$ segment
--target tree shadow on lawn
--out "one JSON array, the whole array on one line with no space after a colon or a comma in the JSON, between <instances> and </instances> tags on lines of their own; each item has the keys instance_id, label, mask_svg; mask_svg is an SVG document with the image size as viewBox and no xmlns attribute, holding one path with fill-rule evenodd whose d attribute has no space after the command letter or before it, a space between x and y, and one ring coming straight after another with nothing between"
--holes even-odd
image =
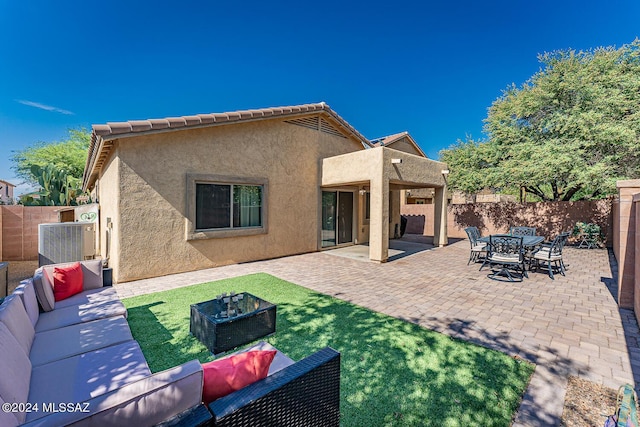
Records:
<instances>
[{"instance_id":1,"label":"tree shadow on lawn","mask_svg":"<svg viewBox=\"0 0 640 427\"><path fill-rule=\"evenodd\" d=\"M293 359L297 361L328 345L341 353L341 424L347 426L408 425L458 426L462 425L509 426L533 371L533 366L523 361L489 349L467 343L402 320L372 311L332 297L312 292L290 283L283 291L276 292L266 286L248 291L277 304L276 334L265 339ZM204 362L213 359L207 349L189 334L189 304L203 300L203 295L190 297L196 301L181 301L180 315L164 311L176 298L160 295L158 300L139 305L128 306L130 323L135 337L141 345L153 373L195 359ZM210 296L221 290L216 287L205 293Z\"/></svg>"},{"instance_id":2,"label":"tree shadow on lawn","mask_svg":"<svg viewBox=\"0 0 640 427\"><path fill-rule=\"evenodd\" d=\"M135 340L140 344L151 371L155 373L171 368L195 359L205 362L212 359L211 354L205 346L200 343L197 339L189 334L189 314L186 318L186 334L182 323L176 323L162 312L152 309L162 307L166 301L157 301L148 304L131 307L127 307L129 325Z\"/></svg>"},{"instance_id":3,"label":"tree shadow on lawn","mask_svg":"<svg viewBox=\"0 0 640 427\"><path fill-rule=\"evenodd\" d=\"M359 307L324 295L310 295L304 307L283 303L278 304L278 332L270 341L281 350L298 359L328 344L342 353L342 409L344 425L458 425L509 426L534 367L522 361L491 350L459 341L416 325Z\"/></svg>"}]
</instances>

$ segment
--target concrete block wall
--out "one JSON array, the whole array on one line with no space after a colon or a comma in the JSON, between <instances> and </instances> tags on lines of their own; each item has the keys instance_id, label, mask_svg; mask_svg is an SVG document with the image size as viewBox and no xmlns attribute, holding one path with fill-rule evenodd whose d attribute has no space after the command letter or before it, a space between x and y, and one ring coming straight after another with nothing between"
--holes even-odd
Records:
<instances>
[{"instance_id":1,"label":"concrete block wall","mask_svg":"<svg viewBox=\"0 0 640 427\"><path fill-rule=\"evenodd\" d=\"M38 260L38 225L42 223L47 223L58 222L58 211L60 207L47 206L43 207L37 206L7 205L2 205L0 208L0 261L17 261Z\"/></svg>"}]
</instances>

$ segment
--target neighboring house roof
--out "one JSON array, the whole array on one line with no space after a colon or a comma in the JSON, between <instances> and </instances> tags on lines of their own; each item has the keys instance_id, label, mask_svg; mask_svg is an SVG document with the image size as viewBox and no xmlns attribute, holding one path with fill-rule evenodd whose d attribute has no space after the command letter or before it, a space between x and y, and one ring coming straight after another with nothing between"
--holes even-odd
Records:
<instances>
[{"instance_id":1,"label":"neighboring house roof","mask_svg":"<svg viewBox=\"0 0 640 427\"><path fill-rule=\"evenodd\" d=\"M111 149L110 141L117 139L134 136L148 132L161 132L178 130L189 128L207 127L225 124L270 119L280 117L293 117L316 112L327 115L345 132L359 141L366 147L372 146L371 142L335 112L325 102L321 103L236 111L232 112L206 114L158 119L139 120L123 122L111 122L101 125L92 125L93 129L83 179L83 190L87 190L93 177L106 159Z\"/></svg>"},{"instance_id":2,"label":"neighboring house roof","mask_svg":"<svg viewBox=\"0 0 640 427\"><path fill-rule=\"evenodd\" d=\"M416 150L419 153L426 158L426 155L411 136L407 131L402 132L387 136L378 138L371 140L371 144L375 147L376 146L388 146L401 140L406 139Z\"/></svg>"},{"instance_id":3,"label":"neighboring house roof","mask_svg":"<svg viewBox=\"0 0 640 427\"><path fill-rule=\"evenodd\" d=\"M0 180L0 184L4 184L12 187L16 187L16 185L12 184L9 182L4 180Z\"/></svg>"}]
</instances>

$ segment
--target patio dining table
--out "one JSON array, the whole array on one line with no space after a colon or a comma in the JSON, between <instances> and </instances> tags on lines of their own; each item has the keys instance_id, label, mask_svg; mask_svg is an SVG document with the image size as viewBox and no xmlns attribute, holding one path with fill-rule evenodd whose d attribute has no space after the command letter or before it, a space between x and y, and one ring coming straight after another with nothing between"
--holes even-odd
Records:
<instances>
[{"instance_id":1,"label":"patio dining table","mask_svg":"<svg viewBox=\"0 0 640 427\"><path fill-rule=\"evenodd\" d=\"M515 236L518 237L522 237L523 241L523 246L527 248L532 248L536 246L544 241L544 236ZM479 242L489 243L491 236L483 236L478 239ZM495 234L494 236L510 236L507 234Z\"/></svg>"}]
</instances>

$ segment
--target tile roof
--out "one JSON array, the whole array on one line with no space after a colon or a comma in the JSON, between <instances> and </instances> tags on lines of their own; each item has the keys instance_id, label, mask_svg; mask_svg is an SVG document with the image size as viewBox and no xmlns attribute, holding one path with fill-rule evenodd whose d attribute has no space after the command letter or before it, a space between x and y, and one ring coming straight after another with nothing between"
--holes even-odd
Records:
<instances>
[{"instance_id":1,"label":"tile roof","mask_svg":"<svg viewBox=\"0 0 640 427\"><path fill-rule=\"evenodd\" d=\"M87 190L92 178L108 156L113 140L146 132L170 131L188 128L205 127L244 121L250 121L293 116L304 115L315 112L325 114L331 117L339 126L366 146L372 146L371 142L335 112L324 101L320 103L235 111L231 112L205 114L159 119L137 120L122 122L109 122L105 124L92 126L92 132L87 161L85 167L83 179L83 189Z\"/></svg>"},{"instance_id":2,"label":"tile roof","mask_svg":"<svg viewBox=\"0 0 640 427\"><path fill-rule=\"evenodd\" d=\"M398 140L408 135L408 134L409 133L406 131L398 133L391 135L373 139L371 141L372 145L377 146L384 146L397 141Z\"/></svg>"},{"instance_id":3,"label":"tile roof","mask_svg":"<svg viewBox=\"0 0 640 427\"><path fill-rule=\"evenodd\" d=\"M427 158L426 154L422 150L408 132L402 132L383 137L373 139L370 141L372 146L376 147L379 146L387 146L396 142L406 137L411 145L424 157Z\"/></svg>"}]
</instances>

